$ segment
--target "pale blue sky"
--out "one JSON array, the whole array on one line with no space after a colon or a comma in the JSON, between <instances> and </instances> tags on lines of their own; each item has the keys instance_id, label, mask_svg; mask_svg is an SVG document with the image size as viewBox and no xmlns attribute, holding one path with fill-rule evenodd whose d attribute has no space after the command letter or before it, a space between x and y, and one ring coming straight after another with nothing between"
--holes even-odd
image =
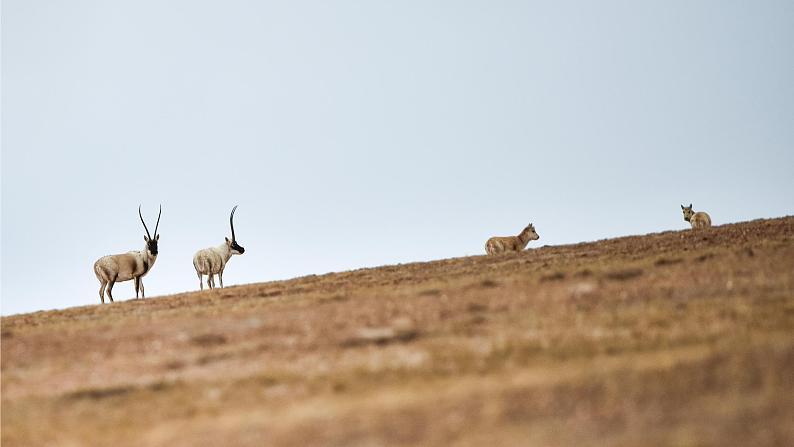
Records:
<instances>
[{"instance_id":1,"label":"pale blue sky","mask_svg":"<svg viewBox=\"0 0 794 447\"><path fill-rule=\"evenodd\" d=\"M136 215L139 202L153 227L158 204L162 203L160 256L144 283L150 297L199 288L190 259L197 249L221 243L228 231L228 211L238 203L236 235L247 253L231 260L224 277L227 286L370 266L480 254L487 236L515 234L531 220L542 237L530 247L686 228L678 205L686 202L710 213L715 224L794 214L794 1L282 1L77 1L4 0L2 4L2 314L98 303L98 284L91 267L101 255L142 249L144 232ZM119 301L135 296L131 281L114 288Z\"/></svg>"}]
</instances>

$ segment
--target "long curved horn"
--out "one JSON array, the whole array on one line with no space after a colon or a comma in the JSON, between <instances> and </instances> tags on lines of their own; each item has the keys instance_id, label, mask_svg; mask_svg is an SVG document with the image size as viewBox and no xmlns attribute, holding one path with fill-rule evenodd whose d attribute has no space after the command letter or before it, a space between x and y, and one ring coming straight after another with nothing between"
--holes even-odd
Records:
<instances>
[{"instance_id":1,"label":"long curved horn","mask_svg":"<svg viewBox=\"0 0 794 447\"><path fill-rule=\"evenodd\" d=\"M158 212L158 217L155 230L155 237L157 236L158 232L159 223L162 210L162 206L160 204L159 214Z\"/></svg>"},{"instance_id":2,"label":"long curved horn","mask_svg":"<svg viewBox=\"0 0 794 447\"><path fill-rule=\"evenodd\" d=\"M236 205L231 212L230 218L230 222L232 237L232 241L234 241L236 240L235 235L233 224L233 217L237 208L237 205Z\"/></svg>"},{"instance_id":3,"label":"long curved horn","mask_svg":"<svg viewBox=\"0 0 794 447\"><path fill-rule=\"evenodd\" d=\"M141 212L141 205L139 205L139 216L142 223L146 231L148 237L151 241L151 236L143 218Z\"/></svg>"}]
</instances>

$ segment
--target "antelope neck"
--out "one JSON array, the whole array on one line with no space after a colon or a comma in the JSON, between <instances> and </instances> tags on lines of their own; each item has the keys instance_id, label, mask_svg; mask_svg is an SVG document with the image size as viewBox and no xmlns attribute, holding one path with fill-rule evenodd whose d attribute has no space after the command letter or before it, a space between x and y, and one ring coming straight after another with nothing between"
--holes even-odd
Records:
<instances>
[{"instance_id":1,"label":"antelope neck","mask_svg":"<svg viewBox=\"0 0 794 447\"><path fill-rule=\"evenodd\" d=\"M216 248L223 257L225 262L228 262L232 255L232 249L224 242L225 243L221 244L217 247Z\"/></svg>"}]
</instances>

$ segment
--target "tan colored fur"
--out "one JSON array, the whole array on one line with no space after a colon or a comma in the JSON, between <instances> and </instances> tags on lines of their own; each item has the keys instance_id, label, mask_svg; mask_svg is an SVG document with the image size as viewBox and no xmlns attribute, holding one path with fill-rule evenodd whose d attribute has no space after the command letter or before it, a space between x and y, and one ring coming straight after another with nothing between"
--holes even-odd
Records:
<instances>
[{"instance_id":1,"label":"tan colored fur","mask_svg":"<svg viewBox=\"0 0 794 447\"><path fill-rule=\"evenodd\" d=\"M124 254L110 255L105 256L96 261L94 265L94 272L101 285L99 292L102 304L105 302L104 295L107 285L107 295L111 302L113 302L112 291L113 285L117 282L121 282L131 280L135 280L136 298L140 289L141 297L145 297L145 293L142 278L150 271L156 260L157 256L151 254L145 245L143 251L132 251Z\"/></svg>"},{"instance_id":2,"label":"tan colored fur","mask_svg":"<svg viewBox=\"0 0 794 447\"><path fill-rule=\"evenodd\" d=\"M684 216L684 220L691 224L692 229L702 229L711 227L711 220L709 215L705 212L695 212L692 208L692 203L687 207L681 206Z\"/></svg>"},{"instance_id":3,"label":"tan colored fur","mask_svg":"<svg viewBox=\"0 0 794 447\"><path fill-rule=\"evenodd\" d=\"M222 277L227 263L233 254L241 254L231 247L232 241L226 238L225 243L216 247L212 247L200 250L196 252L193 258L193 264L200 281L200 289L203 290L203 275L208 275L207 284L210 289L215 287L213 275L217 274L220 283L220 287L223 288L223 282Z\"/></svg>"},{"instance_id":4,"label":"tan colored fur","mask_svg":"<svg viewBox=\"0 0 794 447\"><path fill-rule=\"evenodd\" d=\"M523 250L531 240L538 240L539 236L536 232L533 225L529 224L518 236L492 237L486 242L485 247L486 253L490 255L508 252L519 252Z\"/></svg>"}]
</instances>

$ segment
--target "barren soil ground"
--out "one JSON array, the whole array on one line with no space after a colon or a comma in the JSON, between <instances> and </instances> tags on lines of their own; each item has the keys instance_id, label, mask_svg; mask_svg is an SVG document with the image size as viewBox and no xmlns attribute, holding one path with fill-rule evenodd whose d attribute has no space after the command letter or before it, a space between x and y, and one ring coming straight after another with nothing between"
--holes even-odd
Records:
<instances>
[{"instance_id":1,"label":"barren soil ground","mask_svg":"<svg viewBox=\"0 0 794 447\"><path fill-rule=\"evenodd\" d=\"M481 256L377 268L137 300L2 318L2 446L113 446L320 445L343 446L405 445L478 446L794 445L794 217L719 226L702 232L680 231L565 246L545 247L498 257Z\"/></svg>"}]
</instances>

